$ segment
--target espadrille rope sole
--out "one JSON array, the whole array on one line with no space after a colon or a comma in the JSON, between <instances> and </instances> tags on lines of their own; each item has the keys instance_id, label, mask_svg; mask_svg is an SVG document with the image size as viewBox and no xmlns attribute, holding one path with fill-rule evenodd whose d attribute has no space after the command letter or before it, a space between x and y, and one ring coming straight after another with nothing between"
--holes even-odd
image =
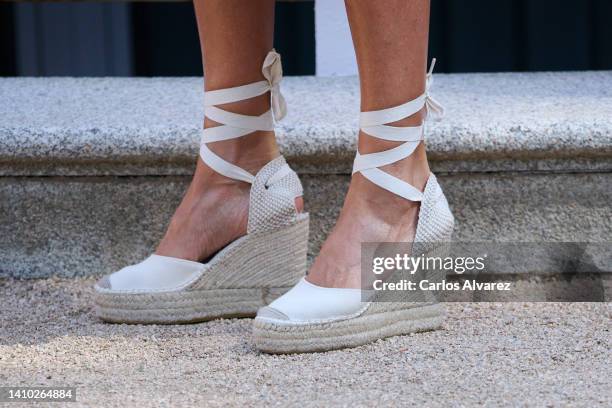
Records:
<instances>
[{"instance_id":1,"label":"espadrille rope sole","mask_svg":"<svg viewBox=\"0 0 612 408\"><path fill-rule=\"evenodd\" d=\"M397 302L382 303L370 303L369 307L358 317L334 322L311 324L302 324L298 323L255 319L254 324L254 335L255 343L258 349L265 352L279 354L326 351L368 344L376 340L398 335L434 330L441 327L445 316L444 307L440 304L413 305L403 304L399 308Z\"/></svg>"},{"instance_id":2,"label":"espadrille rope sole","mask_svg":"<svg viewBox=\"0 0 612 408\"><path fill-rule=\"evenodd\" d=\"M235 241L216 254L210 262L205 265L201 274L183 286L162 291L121 291L95 286L96 315L107 322L136 323L184 323L210 320L215 318L246 317L254 316L259 308L266 305L284 293L299 279L303 276L306 268L306 257L309 223L308 214L297 214L294 224L270 231L247 235Z\"/></svg>"},{"instance_id":3,"label":"espadrille rope sole","mask_svg":"<svg viewBox=\"0 0 612 408\"><path fill-rule=\"evenodd\" d=\"M430 292L420 292L399 295L402 300L398 301L398 294L389 292L378 292L370 302L364 302L362 308L351 315L325 320L293 321L289 320L257 317L253 325L253 335L256 346L259 350L269 353L276 354L319 352L360 346L389 337L439 329L442 325L445 318L445 308ZM443 243L429 245L429 251L425 251L423 256L444 258L448 252L448 246ZM427 271L427 276L434 281L440 281L445 274L440 270ZM389 277L389 281L400 281L401 275ZM422 245L413 247L419 252ZM422 271L416 270L417 275Z\"/></svg>"},{"instance_id":4,"label":"espadrille rope sole","mask_svg":"<svg viewBox=\"0 0 612 408\"><path fill-rule=\"evenodd\" d=\"M125 295L97 294L97 314L102 320L113 323L150 324L168 324L201 322L219 318L253 317L259 308L269 303L290 289L290 286L281 288L223 289L201 290L191 291Z\"/></svg>"}]
</instances>

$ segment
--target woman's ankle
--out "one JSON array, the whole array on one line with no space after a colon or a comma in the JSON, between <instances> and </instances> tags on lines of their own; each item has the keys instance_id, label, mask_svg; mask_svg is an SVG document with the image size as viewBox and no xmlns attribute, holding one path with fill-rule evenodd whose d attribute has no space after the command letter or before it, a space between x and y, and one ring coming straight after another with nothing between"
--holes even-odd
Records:
<instances>
[{"instance_id":1,"label":"woman's ankle","mask_svg":"<svg viewBox=\"0 0 612 408\"><path fill-rule=\"evenodd\" d=\"M207 146L216 154L228 162L244 169L254 175L264 166L279 155L279 150L277 145L274 131L255 131L244 136L229 140L207 143ZM257 97L238 102L221 105L222 108L228 111L244 115L257 116L267 112L270 108L270 95L267 93ZM219 124L205 117L204 127L207 128L218 126Z\"/></svg>"},{"instance_id":2,"label":"woman's ankle","mask_svg":"<svg viewBox=\"0 0 612 408\"><path fill-rule=\"evenodd\" d=\"M430 173L424 142L421 142L409 156L404 158L389 165L380 167L380 169L410 184L419 190L423 191L429 177ZM385 151L392 149L404 143L404 142L389 141L369 136L361 130L359 136L359 153L366 154ZM423 124L427 116L426 109L424 108L415 114L401 120L387 124L388 126L399 127L412 127L419 126Z\"/></svg>"},{"instance_id":3,"label":"woman's ankle","mask_svg":"<svg viewBox=\"0 0 612 408\"><path fill-rule=\"evenodd\" d=\"M430 171L424 142L421 142L409 156L388 165L379 167L381 170L402 180L413 186L418 190L423 191L430 175ZM389 150L396 147L402 143L392 142L376 139L372 142L370 137L360 132L359 138L359 153L366 154Z\"/></svg>"},{"instance_id":4,"label":"woman's ankle","mask_svg":"<svg viewBox=\"0 0 612 408\"><path fill-rule=\"evenodd\" d=\"M413 186L423 192L430 176L430 170L427 158L425 146L424 142L421 142L411 155L390 165L381 167L382 170L397 177Z\"/></svg>"},{"instance_id":5,"label":"woman's ankle","mask_svg":"<svg viewBox=\"0 0 612 408\"><path fill-rule=\"evenodd\" d=\"M257 131L245 136L237 139L208 143L207 146L216 154L226 161L243 169L254 175L263 167L272 160L279 156L279 151L274 132L268 131Z\"/></svg>"}]
</instances>

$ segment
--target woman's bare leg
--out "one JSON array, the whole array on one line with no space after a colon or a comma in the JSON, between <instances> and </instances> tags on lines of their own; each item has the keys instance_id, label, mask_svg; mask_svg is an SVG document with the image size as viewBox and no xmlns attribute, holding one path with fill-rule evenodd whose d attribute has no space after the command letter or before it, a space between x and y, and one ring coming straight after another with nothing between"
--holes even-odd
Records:
<instances>
[{"instance_id":1,"label":"woman's bare leg","mask_svg":"<svg viewBox=\"0 0 612 408\"><path fill-rule=\"evenodd\" d=\"M356 52L360 78L362 111L377 110L396 106L416 98L424 92L428 41L429 11L429 0L388 0L382 1L360 0L345 0L346 7ZM310 282L327 287L360 287L360 242L409 241L414 239L420 203L406 200L375 185L358 173L353 177L337 224L325 243L308 276ZM423 190L429 175L425 147L422 143L410 157L381 168ZM387 150L400 144L378 139L359 133L359 151L363 154ZM423 111L411 117L391 124L395 126L415 126L422 122L424 115Z\"/></svg>"},{"instance_id":2,"label":"woman's bare leg","mask_svg":"<svg viewBox=\"0 0 612 408\"><path fill-rule=\"evenodd\" d=\"M264 59L273 46L274 16L274 0L194 0L203 59L206 90L216 90L264 80L261 70ZM198 261L203 260L232 241L245 234L248 214L249 184L226 178L213 171L198 158L196 170L191 184L171 221L165 236L157 249L156 254ZM278 150L273 132L255 132L247 136L232 140L212 143L208 145L216 154L254 174L263 166L278 155ZM248 115L259 115L270 109L270 97L268 93L256 98L220 106L225 110ZM205 127L215 126L215 122L205 119Z\"/></svg>"}]
</instances>

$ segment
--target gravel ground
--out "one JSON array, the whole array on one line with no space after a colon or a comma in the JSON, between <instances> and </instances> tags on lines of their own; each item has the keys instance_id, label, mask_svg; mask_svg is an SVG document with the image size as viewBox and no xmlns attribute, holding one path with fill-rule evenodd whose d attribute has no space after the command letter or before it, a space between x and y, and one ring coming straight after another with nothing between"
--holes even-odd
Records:
<instances>
[{"instance_id":1,"label":"gravel ground","mask_svg":"<svg viewBox=\"0 0 612 408\"><path fill-rule=\"evenodd\" d=\"M90 303L92 279L65 280L50 279L31 281L0 280L0 386L77 386L78 403L67 406L294 406L371 406L376 405L485 406L612 406L611 329L612 308L610 303L513 303L447 304L449 316L444 330L389 339L356 349L306 355L274 356L257 353L250 340L250 319L236 319L181 326L136 326L104 324L94 317Z\"/></svg>"}]
</instances>

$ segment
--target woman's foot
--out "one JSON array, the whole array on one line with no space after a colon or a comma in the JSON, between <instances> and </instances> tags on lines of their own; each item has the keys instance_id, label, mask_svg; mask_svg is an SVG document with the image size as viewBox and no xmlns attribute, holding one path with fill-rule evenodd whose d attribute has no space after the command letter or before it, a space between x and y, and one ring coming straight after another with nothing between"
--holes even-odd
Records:
<instances>
[{"instance_id":1,"label":"woman's foot","mask_svg":"<svg viewBox=\"0 0 612 408\"><path fill-rule=\"evenodd\" d=\"M249 184L229 179L216 173L209 168L199 159L193 179L186 193L171 220L167 230L155 253L161 255L194 261L203 261L220 249L236 239L246 234L249 200Z\"/></svg>"},{"instance_id":2,"label":"woman's foot","mask_svg":"<svg viewBox=\"0 0 612 408\"><path fill-rule=\"evenodd\" d=\"M183 199L172 218L168 228L155 253L160 255L201 262L206 260L228 244L246 234L249 208L250 184L226 177L216 172L198 159L196 170L192 181ZM253 174L279 155L273 132L255 132L236 141L229 141L210 143L211 149L220 156ZM303 209L303 201L301 197L296 200L296 208L300 213Z\"/></svg>"},{"instance_id":3,"label":"woman's foot","mask_svg":"<svg viewBox=\"0 0 612 408\"><path fill-rule=\"evenodd\" d=\"M167 230L155 253L161 255L195 261L203 261L236 239L246 234L248 217L250 184L225 177L211 169L199 158L194 176L186 193L171 220ZM256 132L237 141L229 141L210 143L211 149L220 156L254 174L279 154L273 132Z\"/></svg>"},{"instance_id":4,"label":"woman's foot","mask_svg":"<svg viewBox=\"0 0 612 408\"><path fill-rule=\"evenodd\" d=\"M223 317L253 316L256 311L297 283L305 275L308 232L308 215L296 213L294 197L301 196L301 184L298 177L280 156L266 164L254 177L251 186L247 220L248 228L247 234L209 257L204 263L168 256L153 254L138 264L130 265L102 278L95 286L96 314L105 321L127 323L181 323L196 322ZM213 184L209 180L208 187L203 195L209 201L193 199L199 186L195 180L182 206L194 203L197 210L201 203L217 215L222 214L215 205L227 205L231 210L241 206L241 191L231 195L233 185ZM189 216L201 217L197 211L183 215L180 209L175 219L182 217L192 235L198 232ZM225 232L220 222L215 224L218 235ZM173 237L179 242L187 242L180 233ZM196 245L192 245L194 252L201 249ZM223 241L213 241L216 246Z\"/></svg>"},{"instance_id":5,"label":"woman's foot","mask_svg":"<svg viewBox=\"0 0 612 408\"><path fill-rule=\"evenodd\" d=\"M355 173L352 178L346 198L337 223L327 239L306 278L309 282L322 287L345 288L361 288L361 242L411 242L415 236L420 203L407 200L382 189L363 177L360 173ZM426 184L430 173L426 158L424 145L422 143L411 156L381 169L408 182L422 191Z\"/></svg>"},{"instance_id":6,"label":"woman's foot","mask_svg":"<svg viewBox=\"0 0 612 408\"><path fill-rule=\"evenodd\" d=\"M136 264L127 266L102 278L95 284L97 315L105 321L129 323L187 323L222 317L252 316L260 308L303 279L306 269L308 230L308 214L298 214L296 202L302 195L302 186L298 176L279 154L274 137L274 124L286 114L285 102L279 90L282 73L279 54L270 50L263 61L261 74L265 79L243 85L209 89L205 99L205 123L197 168L191 184L155 254Z\"/></svg>"}]
</instances>

